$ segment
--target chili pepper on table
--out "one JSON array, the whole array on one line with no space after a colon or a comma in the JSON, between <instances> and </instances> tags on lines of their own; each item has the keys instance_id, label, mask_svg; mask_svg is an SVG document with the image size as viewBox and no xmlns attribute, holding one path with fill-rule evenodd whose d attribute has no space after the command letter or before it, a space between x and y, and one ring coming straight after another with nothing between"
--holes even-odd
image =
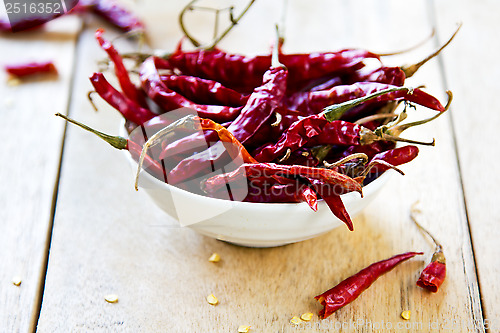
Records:
<instances>
[{"instance_id":1,"label":"chili pepper on table","mask_svg":"<svg viewBox=\"0 0 500 333\"><path fill-rule=\"evenodd\" d=\"M128 98L116 89L107 81L102 73L95 73L89 78L96 92L107 102L121 113L124 118L138 125L140 125L156 116L157 115L148 109L142 107L133 100Z\"/></svg>"},{"instance_id":2,"label":"chili pepper on table","mask_svg":"<svg viewBox=\"0 0 500 333\"><path fill-rule=\"evenodd\" d=\"M234 107L215 105L208 105L196 104L185 97L168 88L161 80L156 64L159 58L155 57L150 57L143 62L140 68L140 77L143 89L150 98L163 109L162 112L167 112L178 108L185 107L191 108L198 113L200 117L211 119L220 123L234 120L240 112L242 107Z\"/></svg>"},{"instance_id":3,"label":"chili pepper on table","mask_svg":"<svg viewBox=\"0 0 500 333\"><path fill-rule=\"evenodd\" d=\"M8 65L5 66L5 71L9 74L15 77L19 78L23 78L39 74L57 74L57 70L55 66L52 61L47 61L45 62L31 62L22 64Z\"/></svg>"},{"instance_id":4,"label":"chili pepper on table","mask_svg":"<svg viewBox=\"0 0 500 333\"><path fill-rule=\"evenodd\" d=\"M431 262L425 267L420 276L416 284L420 287L428 290L434 293L436 293L444 281L446 277L446 259L443 250L442 245L434 238L430 232L426 229L417 221L416 214L419 211L414 204L411 210L410 216L412 220L422 232L431 238L435 245L435 250L432 257Z\"/></svg>"},{"instance_id":5,"label":"chili pepper on table","mask_svg":"<svg viewBox=\"0 0 500 333\"><path fill-rule=\"evenodd\" d=\"M359 295L369 287L382 275L388 272L401 263L417 255L424 254L421 252L408 252L394 256L388 259L377 262L363 269L354 275L344 280L334 287L323 293L314 297L315 299L319 301L323 308L319 313L319 317L324 320L336 311L355 300Z\"/></svg>"},{"instance_id":6,"label":"chili pepper on table","mask_svg":"<svg viewBox=\"0 0 500 333\"><path fill-rule=\"evenodd\" d=\"M104 30L102 29L98 29L95 33L95 37L101 47L108 55L110 59L114 64L115 74L118 79L121 88L125 96L132 100L138 104L143 107L147 106L144 94L131 82L128 71L124 65L122 58L114 47L112 43L108 41L103 38Z\"/></svg>"},{"instance_id":7,"label":"chili pepper on table","mask_svg":"<svg viewBox=\"0 0 500 333\"><path fill-rule=\"evenodd\" d=\"M192 101L199 104L219 105L223 105L235 107L243 106L248 99L248 95L244 95L232 89L225 87L216 81L204 79L195 76L191 76L170 74L171 75L161 75L160 80L170 89L182 95Z\"/></svg>"}]
</instances>

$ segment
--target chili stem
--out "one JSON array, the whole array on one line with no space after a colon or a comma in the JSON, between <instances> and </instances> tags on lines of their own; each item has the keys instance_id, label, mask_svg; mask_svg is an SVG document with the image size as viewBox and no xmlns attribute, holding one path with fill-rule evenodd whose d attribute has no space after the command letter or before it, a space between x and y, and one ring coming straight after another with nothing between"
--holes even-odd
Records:
<instances>
[{"instance_id":1,"label":"chili stem","mask_svg":"<svg viewBox=\"0 0 500 333\"><path fill-rule=\"evenodd\" d=\"M413 76L418 69L430 60L438 55L443 49L449 45L456 35L460 29L462 25L462 23L460 23L457 28L455 32L453 34L444 45L443 45L437 50L428 56L424 59L417 63L412 65L405 65L401 67L401 68L405 74L406 78Z\"/></svg>"},{"instance_id":2,"label":"chili stem","mask_svg":"<svg viewBox=\"0 0 500 333\"><path fill-rule=\"evenodd\" d=\"M337 167L355 159L362 159L364 164L368 161L368 157L366 154L362 153L355 153L350 155L349 155L334 163L329 163L325 161L323 161L324 166L327 168L332 168Z\"/></svg>"},{"instance_id":3,"label":"chili stem","mask_svg":"<svg viewBox=\"0 0 500 333\"><path fill-rule=\"evenodd\" d=\"M323 115L328 121L332 121L337 120L346 112L352 108L362 103L388 93L399 91L411 91L411 88L403 87L393 87L395 88L390 88L382 90L366 96L351 100L341 103L328 106L324 108L320 115Z\"/></svg>"},{"instance_id":4,"label":"chili stem","mask_svg":"<svg viewBox=\"0 0 500 333\"><path fill-rule=\"evenodd\" d=\"M432 234L417 221L416 215L417 213L421 213L421 210L417 208L419 201L416 201L412 206L410 212L410 217L411 219L419 229L422 233L430 237L436 246L436 251L442 250L442 246Z\"/></svg>"},{"instance_id":5,"label":"chili stem","mask_svg":"<svg viewBox=\"0 0 500 333\"><path fill-rule=\"evenodd\" d=\"M72 123L90 132L95 134L115 148L120 150L124 149L128 149L128 139L118 136L112 136L101 132L91 128L90 127L59 113L54 114L60 117L71 123Z\"/></svg>"}]
</instances>

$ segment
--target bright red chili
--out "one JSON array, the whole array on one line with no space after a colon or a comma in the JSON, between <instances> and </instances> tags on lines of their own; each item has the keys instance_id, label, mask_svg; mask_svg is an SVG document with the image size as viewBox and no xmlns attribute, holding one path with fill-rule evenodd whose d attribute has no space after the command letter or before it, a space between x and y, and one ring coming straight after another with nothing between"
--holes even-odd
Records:
<instances>
[{"instance_id":1,"label":"bright red chili","mask_svg":"<svg viewBox=\"0 0 500 333\"><path fill-rule=\"evenodd\" d=\"M107 81L102 73L95 73L89 78L96 92L107 102L121 113L124 118L138 125L140 125L156 116L156 114L149 110L142 107L132 100L123 95L122 93L117 90Z\"/></svg>"},{"instance_id":2,"label":"bright red chili","mask_svg":"<svg viewBox=\"0 0 500 333\"><path fill-rule=\"evenodd\" d=\"M385 260L377 262L365 268L354 275L344 280L334 287L314 298L319 301L323 308L319 313L320 319L325 319L339 309L352 302L365 290L369 287L382 275L388 272L401 263L417 255L424 254L421 252L409 252L397 255Z\"/></svg>"},{"instance_id":3,"label":"bright red chili","mask_svg":"<svg viewBox=\"0 0 500 333\"><path fill-rule=\"evenodd\" d=\"M21 64L10 65L6 65L5 68L6 72L11 75L20 78L22 78L39 74L57 74L57 70L55 66L51 60L46 62L32 62Z\"/></svg>"},{"instance_id":4,"label":"bright red chili","mask_svg":"<svg viewBox=\"0 0 500 333\"><path fill-rule=\"evenodd\" d=\"M105 33L103 29L98 29L95 34L95 37L101 47L108 55L110 59L114 64L115 74L118 79L121 88L126 97L127 97L143 107L147 105L145 101L144 94L131 82L128 71L124 65L122 58L111 42L106 40L101 36Z\"/></svg>"},{"instance_id":5,"label":"bright red chili","mask_svg":"<svg viewBox=\"0 0 500 333\"><path fill-rule=\"evenodd\" d=\"M436 293L444 281L446 276L446 260L444 255L441 249L440 249L434 253L430 264L425 267L420 276L417 282L417 285L434 293Z\"/></svg>"}]
</instances>

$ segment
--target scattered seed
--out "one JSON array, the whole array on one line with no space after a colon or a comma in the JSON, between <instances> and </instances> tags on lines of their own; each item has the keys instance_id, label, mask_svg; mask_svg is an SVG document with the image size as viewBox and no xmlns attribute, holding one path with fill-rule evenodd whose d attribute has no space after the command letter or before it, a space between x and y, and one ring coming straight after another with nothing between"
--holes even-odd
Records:
<instances>
[{"instance_id":1,"label":"scattered seed","mask_svg":"<svg viewBox=\"0 0 500 333\"><path fill-rule=\"evenodd\" d=\"M312 319L313 315L313 313L306 313L302 314L300 318L304 321L308 321Z\"/></svg>"},{"instance_id":2,"label":"scattered seed","mask_svg":"<svg viewBox=\"0 0 500 333\"><path fill-rule=\"evenodd\" d=\"M217 253L213 253L208 260L211 262L219 262L220 260L221 259L219 254Z\"/></svg>"},{"instance_id":3,"label":"scattered seed","mask_svg":"<svg viewBox=\"0 0 500 333\"><path fill-rule=\"evenodd\" d=\"M211 294L207 296L207 299L206 297L208 303L212 305L217 305L218 303L218 299L212 294Z\"/></svg>"},{"instance_id":4,"label":"scattered seed","mask_svg":"<svg viewBox=\"0 0 500 333\"><path fill-rule=\"evenodd\" d=\"M21 80L15 77L11 77L7 80L7 84L10 86L15 87L13 86L18 86L22 83Z\"/></svg>"},{"instance_id":5,"label":"scattered seed","mask_svg":"<svg viewBox=\"0 0 500 333\"><path fill-rule=\"evenodd\" d=\"M290 324L291 323L295 325L299 325L302 321L299 317L295 316L290 320Z\"/></svg>"},{"instance_id":6,"label":"scattered seed","mask_svg":"<svg viewBox=\"0 0 500 333\"><path fill-rule=\"evenodd\" d=\"M20 276L14 276L12 280L12 283L16 286L20 286L22 282L22 280Z\"/></svg>"},{"instance_id":7,"label":"scattered seed","mask_svg":"<svg viewBox=\"0 0 500 333\"><path fill-rule=\"evenodd\" d=\"M117 303L118 301L118 296L115 294L110 294L105 296L105 300L109 303Z\"/></svg>"},{"instance_id":8,"label":"scattered seed","mask_svg":"<svg viewBox=\"0 0 500 333\"><path fill-rule=\"evenodd\" d=\"M405 310L407 311L403 311L401 314L401 317L406 320L409 320L411 316L411 311L409 310Z\"/></svg>"},{"instance_id":9,"label":"scattered seed","mask_svg":"<svg viewBox=\"0 0 500 333\"><path fill-rule=\"evenodd\" d=\"M251 326L247 325L240 325L238 328L238 333L246 333L250 330Z\"/></svg>"}]
</instances>

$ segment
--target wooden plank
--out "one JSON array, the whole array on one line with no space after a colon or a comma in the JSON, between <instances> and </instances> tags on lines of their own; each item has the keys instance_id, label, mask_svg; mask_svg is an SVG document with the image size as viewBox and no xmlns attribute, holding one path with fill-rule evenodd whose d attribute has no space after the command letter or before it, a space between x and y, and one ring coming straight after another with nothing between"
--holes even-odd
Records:
<instances>
[{"instance_id":1,"label":"wooden plank","mask_svg":"<svg viewBox=\"0 0 500 333\"><path fill-rule=\"evenodd\" d=\"M437 147L423 149L417 160L404 167L405 177L394 176L379 196L355 221L355 230L352 234L342 227L315 239L279 248L257 249L238 247L201 236L188 229L180 228L153 205L142 191L134 193L131 174L122 155L94 137L75 128L69 128L65 148L60 190L43 305L38 329L42 332L55 331L109 331L236 332L238 325L251 325L254 332L326 332L340 324L342 331L375 332L390 327L397 331L421 331L444 330L467 332L483 332L480 303L450 123L446 115L430 124L410 131L404 136L425 140L436 137ZM428 35L432 24L426 3L417 1L409 12L406 4L396 1L315 1L307 2L289 1L286 50L290 52L361 46L383 51L401 49ZM369 264L407 250L424 250L426 256L405 264L381 279L359 299L322 322L315 316L312 321L297 328L288 322L292 317L309 311L316 314L321 309L313 297ZM273 25L279 18L279 5L275 2L257 2L239 28L224 43L225 48L242 52L267 52L273 33ZM104 55L97 48L89 31L81 37L81 49L86 50L78 69L71 115L112 134L117 132L119 117L101 104L102 111L95 115L84 99L89 86L85 79L94 68L94 61ZM448 260L448 278L438 294L430 294L415 286L419 273L430 259L433 249L408 219L409 208L417 199L421 200L426 224L444 244ZM153 29L152 39L157 47L172 48L176 42L175 27L166 27L165 22L175 22L176 9L159 2L149 2L140 8ZM437 62L427 64L409 83L416 86L425 83L430 91L444 101L444 90ZM433 46L429 45L408 56L405 60L416 61L431 51ZM220 305L208 305L204 298L212 292L220 299ZM119 295L119 303L107 304L103 296L111 293ZM212 252L221 253L222 261L216 265L207 261ZM404 310L412 310L412 321L404 322L399 315ZM419 109L419 118L433 114ZM400 64L403 57L388 60Z\"/></svg>"},{"instance_id":2,"label":"wooden plank","mask_svg":"<svg viewBox=\"0 0 500 333\"><path fill-rule=\"evenodd\" d=\"M467 209L479 279L484 312L491 332L499 331L500 327L499 315L500 309L500 288L497 283L500 272L500 251L495 243L500 236L500 232L496 226L499 220L500 208L497 202L497 188L500 183L500 178L494 167L498 150L496 146L497 126L500 122L500 118L495 102L497 94L496 79L500 71L496 55L500 49L497 39L500 23L497 15L500 10L500 4L495 1L478 1L473 4L467 1L453 1L436 0L435 5L435 15L437 24L443 32L449 33L457 22L463 22L463 26L452 46L443 55L444 70L448 87L455 92L456 98L453 108L453 121L462 177L467 203ZM447 35L440 34L439 38L443 40Z\"/></svg>"},{"instance_id":3,"label":"wooden plank","mask_svg":"<svg viewBox=\"0 0 500 333\"><path fill-rule=\"evenodd\" d=\"M29 332L33 330L37 319L47 257L49 236L51 230L53 198L57 182L64 125L53 117L54 112L66 113L69 97L74 57L75 42L79 28L79 21L75 16L48 24L45 30L13 35L0 35L0 63L2 67L0 74L0 120L3 125L0 134L0 154L2 158L0 170L0 183L2 187L0 191L0 265L0 330L7 332ZM53 60L60 74L57 78L30 80L15 86L9 85L2 65L40 60ZM18 288L11 283L14 276L20 276L22 283Z\"/></svg>"}]
</instances>

